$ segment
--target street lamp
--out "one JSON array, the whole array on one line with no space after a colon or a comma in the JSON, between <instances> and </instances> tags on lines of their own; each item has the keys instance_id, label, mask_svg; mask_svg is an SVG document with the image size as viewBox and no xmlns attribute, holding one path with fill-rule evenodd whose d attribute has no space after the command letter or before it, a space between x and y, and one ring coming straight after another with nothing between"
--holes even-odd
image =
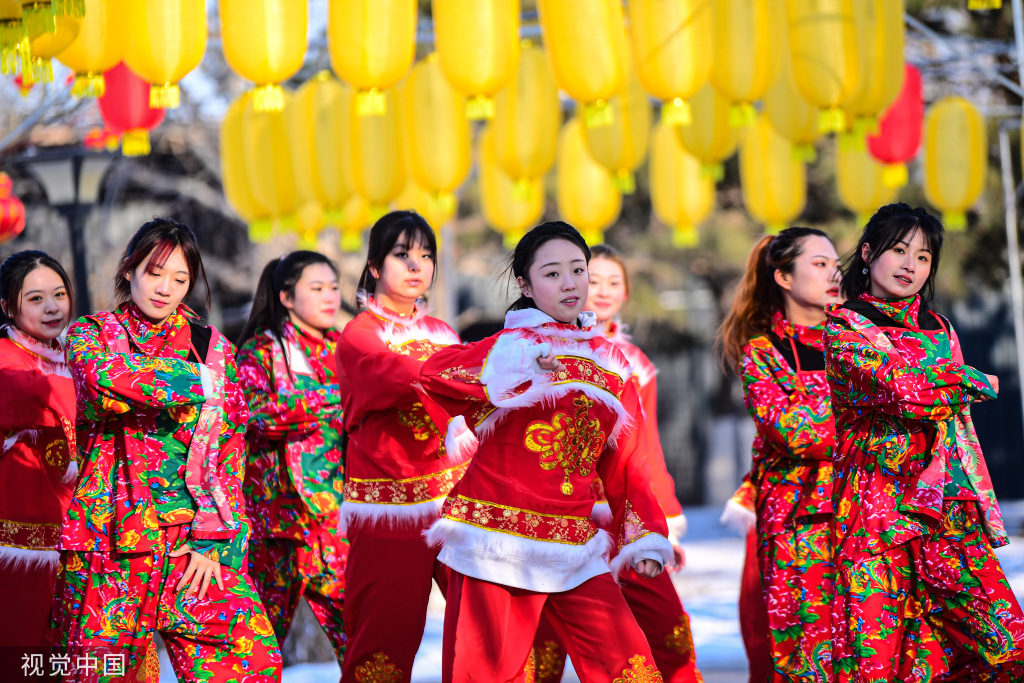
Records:
<instances>
[{"instance_id":1,"label":"street lamp","mask_svg":"<svg viewBox=\"0 0 1024 683\"><path fill-rule=\"evenodd\" d=\"M28 170L42 185L50 205L57 209L67 221L72 255L75 288L76 316L90 314L91 302L89 294L87 257L84 230L86 219L98 198L100 186L105 173L115 155L104 152L93 152L78 146L62 146L64 147L34 148L28 150L16 161Z\"/></svg>"}]
</instances>

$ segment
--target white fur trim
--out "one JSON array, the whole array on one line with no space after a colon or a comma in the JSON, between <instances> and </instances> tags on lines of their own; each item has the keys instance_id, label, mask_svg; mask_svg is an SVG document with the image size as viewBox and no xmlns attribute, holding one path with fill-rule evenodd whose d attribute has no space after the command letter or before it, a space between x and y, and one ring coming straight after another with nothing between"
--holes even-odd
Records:
<instances>
[{"instance_id":1,"label":"white fur trim","mask_svg":"<svg viewBox=\"0 0 1024 683\"><path fill-rule=\"evenodd\" d=\"M70 372L66 366L65 352L60 339L56 340L58 345L56 349L24 333L12 326L4 326L10 339L39 357L47 361L50 365L57 366L50 371L55 374L70 377Z\"/></svg>"},{"instance_id":2,"label":"white fur trim","mask_svg":"<svg viewBox=\"0 0 1024 683\"><path fill-rule=\"evenodd\" d=\"M756 524L756 516L755 512L740 504L733 500L728 500L719 521L724 525L741 535L745 536Z\"/></svg>"},{"instance_id":3,"label":"white fur trim","mask_svg":"<svg viewBox=\"0 0 1024 683\"><path fill-rule=\"evenodd\" d=\"M357 306L369 311L375 315L391 322L403 325L414 325L420 323L428 316L430 309L425 299L416 300L414 315L406 317L396 315L386 309L370 294L364 288L357 291Z\"/></svg>"},{"instance_id":4,"label":"white fur trim","mask_svg":"<svg viewBox=\"0 0 1024 683\"><path fill-rule=\"evenodd\" d=\"M428 544L441 547L438 560L449 567L467 576L504 585L543 593L562 592L573 588L594 577L608 572L609 568L604 556L609 551L611 542L607 532L601 530L586 544L581 545L542 541L484 529L442 517L425 534Z\"/></svg>"},{"instance_id":5,"label":"white fur trim","mask_svg":"<svg viewBox=\"0 0 1024 683\"><path fill-rule=\"evenodd\" d=\"M464 416L460 415L453 418L448 424L444 440L446 459L460 463L475 455L479 442L474 433L467 427Z\"/></svg>"},{"instance_id":6,"label":"white fur trim","mask_svg":"<svg viewBox=\"0 0 1024 683\"><path fill-rule=\"evenodd\" d=\"M577 339L589 339L602 335L602 330L596 328L596 313L585 311L579 314L576 323L577 329L566 329L555 327L548 327L543 330L543 334L550 336ZM534 329L545 325L560 324L550 316L535 308L525 309L507 312L505 319L505 329L524 328Z\"/></svg>"},{"instance_id":7,"label":"white fur trim","mask_svg":"<svg viewBox=\"0 0 1024 683\"><path fill-rule=\"evenodd\" d=\"M672 545L666 537L655 533L649 533L623 547L611 562L611 571L616 578L626 565L634 568L640 560L654 560L660 563L663 568L668 566L674 561L674 550Z\"/></svg>"},{"instance_id":8,"label":"white fur trim","mask_svg":"<svg viewBox=\"0 0 1024 683\"><path fill-rule=\"evenodd\" d=\"M344 501L340 508L338 531L344 534L353 523L371 524L388 528L408 528L429 525L439 517L442 503L446 497L443 496L420 503L406 504L359 503L349 500Z\"/></svg>"},{"instance_id":9,"label":"white fur trim","mask_svg":"<svg viewBox=\"0 0 1024 683\"><path fill-rule=\"evenodd\" d=\"M594 523L603 528L612 526L613 516L608 501L597 501L594 505L590 516Z\"/></svg>"},{"instance_id":10,"label":"white fur trim","mask_svg":"<svg viewBox=\"0 0 1024 683\"><path fill-rule=\"evenodd\" d=\"M71 483L77 479L79 471L79 466L77 460L72 460L69 464L62 479L62 483Z\"/></svg>"},{"instance_id":11,"label":"white fur trim","mask_svg":"<svg viewBox=\"0 0 1024 683\"><path fill-rule=\"evenodd\" d=\"M541 380L539 369L536 363L536 358L543 355L539 346L546 346L549 354L551 345L539 345L529 340L514 334L504 334L499 336L486 358L480 376L480 382L484 386L490 402L497 407L503 407L506 401L515 400L506 396L525 382Z\"/></svg>"},{"instance_id":12,"label":"white fur trim","mask_svg":"<svg viewBox=\"0 0 1024 683\"><path fill-rule=\"evenodd\" d=\"M666 518L666 522L668 527L668 539L674 545L679 545L681 540L685 535L688 529L688 520L683 513L678 515Z\"/></svg>"},{"instance_id":13,"label":"white fur trim","mask_svg":"<svg viewBox=\"0 0 1024 683\"><path fill-rule=\"evenodd\" d=\"M6 437L3 443L3 452L5 453L13 447L18 441L23 441L35 444L38 438L38 430L23 430L13 433Z\"/></svg>"},{"instance_id":14,"label":"white fur trim","mask_svg":"<svg viewBox=\"0 0 1024 683\"><path fill-rule=\"evenodd\" d=\"M16 570L56 569L59 561L59 552L55 550L24 549L5 546L0 546L0 565L8 566Z\"/></svg>"}]
</instances>

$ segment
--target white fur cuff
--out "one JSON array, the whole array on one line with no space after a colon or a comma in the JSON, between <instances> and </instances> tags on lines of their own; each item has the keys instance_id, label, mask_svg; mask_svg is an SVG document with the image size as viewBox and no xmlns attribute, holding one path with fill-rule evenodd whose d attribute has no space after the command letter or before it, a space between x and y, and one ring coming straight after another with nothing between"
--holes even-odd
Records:
<instances>
[{"instance_id":1,"label":"white fur cuff","mask_svg":"<svg viewBox=\"0 0 1024 683\"><path fill-rule=\"evenodd\" d=\"M668 538L673 545L679 545L682 539L685 535L688 529L688 521L685 515L681 514L666 518L666 522L668 527Z\"/></svg>"},{"instance_id":2,"label":"white fur cuff","mask_svg":"<svg viewBox=\"0 0 1024 683\"><path fill-rule=\"evenodd\" d=\"M536 379L540 371L535 359L550 354L550 344L535 344L521 337L506 334L499 337L486 358L480 380L486 389L488 398L493 405L500 407L513 398L509 394L520 385Z\"/></svg>"},{"instance_id":3,"label":"white fur cuff","mask_svg":"<svg viewBox=\"0 0 1024 683\"><path fill-rule=\"evenodd\" d=\"M733 500L729 500L726 504L719 521L724 525L741 535L744 536L756 525L756 513Z\"/></svg>"},{"instance_id":4,"label":"white fur cuff","mask_svg":"<svg viewBox=\"0 0 1024 683\"><path fill-rule=\"evenodd\" d=\"M654 560L660 563L663 568L668 566L674 561L674 551L672 545L666 537L655 533L650 533L637 540L625 545L611 562L611 568L613 576L617 577L624 567L628 566L634 568L641 560Z\"/></svg>"}]
</instances>

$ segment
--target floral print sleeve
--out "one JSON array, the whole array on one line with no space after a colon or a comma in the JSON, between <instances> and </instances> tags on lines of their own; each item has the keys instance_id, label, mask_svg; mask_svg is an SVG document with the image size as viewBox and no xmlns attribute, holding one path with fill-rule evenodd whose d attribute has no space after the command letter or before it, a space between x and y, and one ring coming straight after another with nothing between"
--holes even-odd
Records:
<instances>
[{"instance_id":1,"label":"floral print sleeve","mask_svg":"<svg viewBox=\"0 0 1024 683\"><path fill-rule=\"evenodd\" d=\"M68 364L75 379L79 420L92 421L142 408L162 409L192 404L202 404L205 400L199 364L178 359L136 354L110 352L102 337L101 326L90 317L74 323L68 332L67 345Z\"/></svg>"}]
</instances>

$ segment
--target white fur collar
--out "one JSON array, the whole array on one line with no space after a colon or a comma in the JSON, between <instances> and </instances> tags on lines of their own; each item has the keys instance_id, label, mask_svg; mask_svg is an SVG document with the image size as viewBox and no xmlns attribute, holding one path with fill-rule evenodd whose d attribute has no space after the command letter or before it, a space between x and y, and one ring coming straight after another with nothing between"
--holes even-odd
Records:
<instances>
[{"instance_id":1,"label":"white fur collar","mask_svg":"<svg viewBox=\"0 0 1024 683\"><path fill-rule=\"evenodd\" d=\"M429 308L424 299L418 299L413 316L401 316L387 309L381 304L369 293L364 289L360 289L357 293L357 304L362 308L369 311L375 315L397 325L416 325L429 315Z\"/></svg>"},{"instance_id":2,"label":"white fur collar","mask_svg":"<svg viewBox=\"0 0 1024 683\"><path fill-rule=\"evenodd\" d=\"M566 325L555 320L550 316L535 307L520 310L508 311L505 318L505 329L518 328L536 328L548 325ZM589 338L595 336L599 333L594 329L596 324L596 314L589 311L584 311L579 314L576 323L579 329L571 331L574 338ZM560 332L559 328L549 328L543 332L550 336L569 336Z\"/></svg>"},{"instance_id":3,"label":"white fur collar","mask_svg":"<svg viewBox=\"0 0 1024 683\"><path fill-rule=\"evenodd\" d=\"M55 365L62 366L66 364L63 346L59 338L57 341L57 349L43 343L35 338L25 334L13 326L7 325L0 329L5 330L10 339L32 353L46 360Z\"/></svg>"}]
</instances>

